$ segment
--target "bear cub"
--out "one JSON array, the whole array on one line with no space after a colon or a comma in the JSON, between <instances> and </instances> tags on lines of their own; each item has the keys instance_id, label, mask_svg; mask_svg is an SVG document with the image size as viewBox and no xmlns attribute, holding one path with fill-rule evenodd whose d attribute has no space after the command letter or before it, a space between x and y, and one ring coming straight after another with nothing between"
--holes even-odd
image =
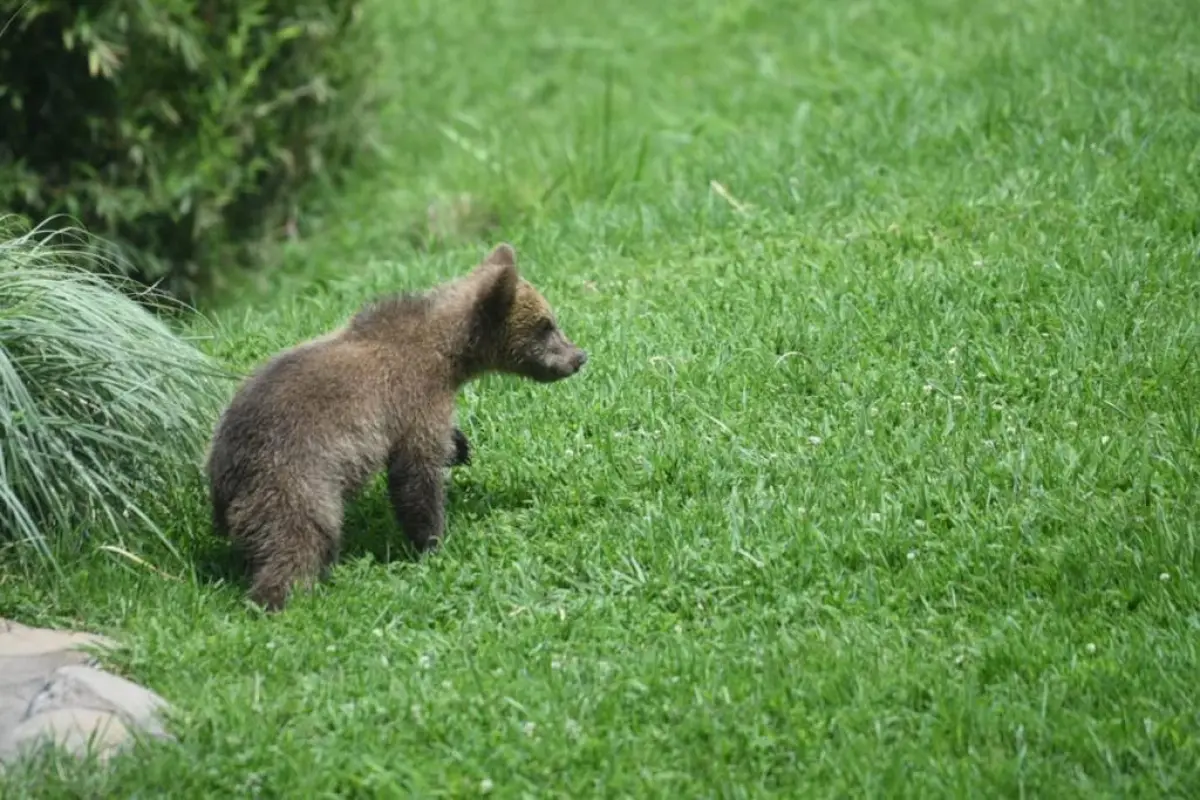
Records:
<instances>
[{"instance_id":1,"label":"bear cub","mask_svg":"<svg viewBox=\"0 0 1200 800\"><path fill-rule=\"evenodd\" d=\"M515 251L501 243L470 273L418 295L400 294L367 304L342 328L279 353L258 369L240 387L216 424L206 463L215 532L228 537L244 552L251 574L250 598L270 612L282 609L294 588L310 588L339 555L344 502L378 472L386 469L389 498L398 523L419 553L435 548L444 532L445 468L470 463L470 443L454 422L455 396L463 384L488 372L503 372L550 383L576 374L587 361L587 354L564 335L544 297L517 272Z\"/></svg>"}]
</instances>

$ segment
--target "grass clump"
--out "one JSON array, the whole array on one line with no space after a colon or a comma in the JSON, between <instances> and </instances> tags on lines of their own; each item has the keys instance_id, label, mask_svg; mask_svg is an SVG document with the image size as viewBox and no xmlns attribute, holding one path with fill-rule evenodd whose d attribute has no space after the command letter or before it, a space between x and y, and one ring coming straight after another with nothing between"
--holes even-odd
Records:
<instances>
[{"instance_id":1,"label":"grass clump","mask_svg":"<svg viewBox=\"0 0 1200 800\"><path fill-rule=\"evenodd\" d=\"M78 546L100 534L115 532L136 521L159 531L145 510L147 498L183 481L195 467L217 395L214 363L197 347L177 335L155 311L179 311L182 307L140 286L133 295L121 292L130 282L111 276L86 235L72 228L50 233L40 228L23 231L4 218L0 246L0 537L30 545L44 556L52 556L58 545Z\"/></svg>"}]
</instances>

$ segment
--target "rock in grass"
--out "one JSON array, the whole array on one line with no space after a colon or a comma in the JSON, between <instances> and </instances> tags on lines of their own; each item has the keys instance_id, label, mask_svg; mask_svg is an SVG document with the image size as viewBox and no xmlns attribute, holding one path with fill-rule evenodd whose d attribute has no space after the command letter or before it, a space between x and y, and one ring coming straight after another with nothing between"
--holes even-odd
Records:
<instances>
[{"instance_id":1,"label":"rock in grass","mask_svg":"<svg viewBox=\"0 0 1200 800\"><path fill-rule=\"evenodd\" d=\"M34 628L0 619L0 766L52 741L77 757L92 751L102 762L132 740L136 731L157 738L169 738L160 717L168 705L161 697L139 685L98 668L95 658L79 648L86 645L111 646L111 640L93 634Z\"/></svg>"}]
</instances>

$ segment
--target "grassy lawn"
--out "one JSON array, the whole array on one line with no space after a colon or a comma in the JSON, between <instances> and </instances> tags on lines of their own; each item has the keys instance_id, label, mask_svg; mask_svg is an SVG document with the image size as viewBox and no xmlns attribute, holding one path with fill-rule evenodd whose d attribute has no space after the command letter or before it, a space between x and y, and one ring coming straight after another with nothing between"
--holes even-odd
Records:
<instances>
[{"instance_id":1,"label":"grassy lawn","mask_svg":"<svg viewBox=\"0 0 1200 800\"><path fill-rule=\"evenodd\" d=\"M591 361L580 376L552 387L494 378L467 389L459 408L476 462L453 475L445 550L417 563L405 554L379 483L350 510L346 554L330 581L270 619L245 607L241 586L213 578L224 551L210 536L204 494L189 487L170 522L189 560L146 554L154 569L105 553L72 564L64 580L38 579L22 566L0 573L0 613L31 624L74 625L116 635L128 644L113 667L173 701L179 742L135 751L102 775L67 764L10 777L3 796L476 796L1195 796L1200 793L1200 17L1185 0L928 0L809 3L763 0L554 3L542 0L376 2L369 9L386 44L383 159L325 202L262 280L206 310L218 325L210 348L239 369L335 325L376 292L425 287L468 270L494 241L506 239ZM432 199L467 191L498 210L499 228L486 236L419 251L405 233Z\"/></svg>"}]
</instances>

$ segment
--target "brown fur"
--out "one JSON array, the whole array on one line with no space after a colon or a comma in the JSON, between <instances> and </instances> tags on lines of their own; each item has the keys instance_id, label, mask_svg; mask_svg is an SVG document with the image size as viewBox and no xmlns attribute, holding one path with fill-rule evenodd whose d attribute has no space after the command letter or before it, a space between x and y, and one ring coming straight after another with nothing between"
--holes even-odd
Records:
<instances>
[{"instance_id":1,"label":"brown fur","mask_svg":"<svg viewBox=\"0 0 1200 800\"><path fill-rule=\"evenodd\" d=\"M282 609L294 585L310 587L337 557L340 548L344 501L377 472L386 468L390 500L399 523L418 552L435 548L444 533L444 467L470 462L469 444L453 420L456 391L466 382L488 372L507 372L546 382L567 378L583 367L587 354L563 336L545 299L517 273L514 249L502 243L473 272L422 295L398 295L366 305L341 329L279 353L242 384L216 426L207 462L215 530L245 549L252 574L251 599L270 610Z\"/></svg>"}]
</instances>

